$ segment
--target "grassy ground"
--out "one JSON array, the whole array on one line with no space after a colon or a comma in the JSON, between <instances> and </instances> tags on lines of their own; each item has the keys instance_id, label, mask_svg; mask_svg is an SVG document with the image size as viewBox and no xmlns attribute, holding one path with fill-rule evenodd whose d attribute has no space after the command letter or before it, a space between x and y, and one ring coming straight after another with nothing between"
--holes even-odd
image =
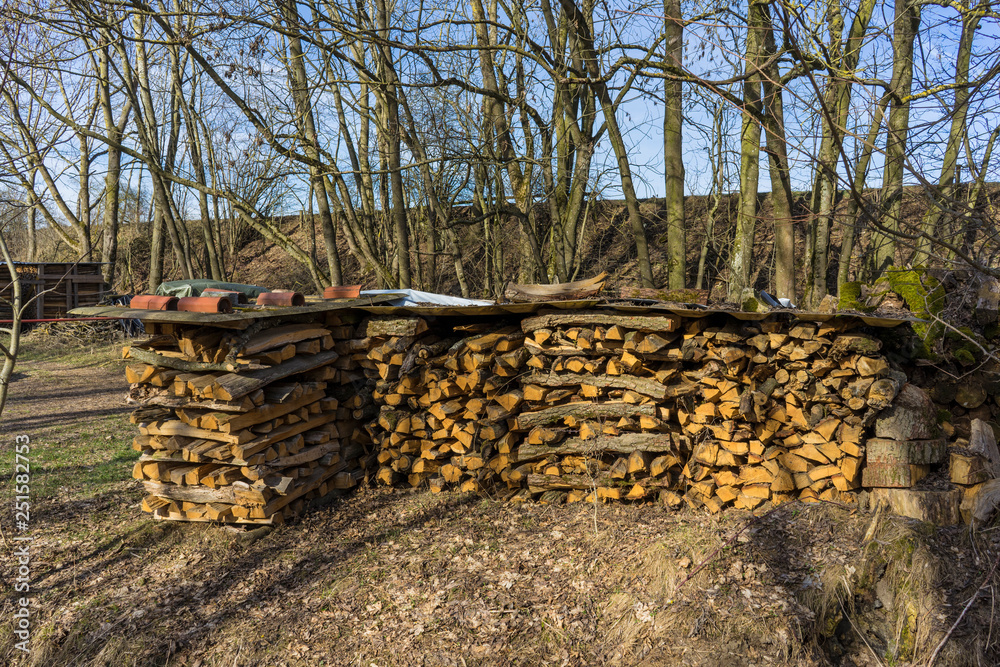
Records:
<instances>
[{"instance_id":1,"label":"grassy ground","mask_svg":"<svg viewBox=\"0 0 1000 667\"><path fill-rule=\"evenodd\" d=\"M212 525L153 522L140 512L141 488L130 477L134 460L117 345L65 343L41 336L29 340L0 430L0 526L3 536L0 582L15 582L13 506L13 436L27 434L32 441L31 651L21 652L13 631L18 595L7 585L0 592L0 665L545 665L922 665L945 638L937 665L990 665L999 663L991 616L996 530L973 536L963 529L940 530L831 505L788 505L762 517L734 511L716 517L653 506L513 505L477 496L365 489L344 497L328 499L299 522L268 532L244 532ZM981 594L952 634L946 633L976 590Z\"/></svg>"}]
</instances>

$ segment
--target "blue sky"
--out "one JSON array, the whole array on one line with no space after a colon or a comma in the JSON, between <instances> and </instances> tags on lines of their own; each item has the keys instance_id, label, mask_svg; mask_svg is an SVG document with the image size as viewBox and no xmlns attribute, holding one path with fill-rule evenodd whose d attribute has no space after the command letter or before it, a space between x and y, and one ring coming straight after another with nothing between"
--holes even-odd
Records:
<instances>
[{"instance_id":1,"label":"blue sky","mask_svg":"<svg viewBox=\"0 0 1000 667\"><path fill-rule=\"evenodd\" d=\"M640 197L663 196L662 131L662 102L634 91L619 108L618 120L625 132L637 190ZM812 159L818 142L814 92L805 79L793 82L785 93L786 117L794 189L807 190L813 180ZM687 31L685 65L693 72L707 78L722 79L735 75L742 44L728 42L731 32L720 31L708 21ZM924 8L923 27L918 46L926 56L919 64L914 87L920 86L920 79L934 80L953 75L956 32L953 26L954 10L929 6ZM951 103L950 92L915 103L910 117L914 133L912 167L930 180L935 180L947 124L941 121L943 108ZM707 194L713 175L707 160L707 145L695 126L709 124L711 106L688 109L684 152L688 194ZM614 16L613 29L638 45L648 43L661 25L654 7L635 13L621 13L632 9L628 3L614 1L610 6ZM981 147L983 136L999 123L996 106L996 85L979 95L969 122L974 151ZM862 58L863 76L887 80L891 75L890 31L886 31L869 41ZM616 165L606 136L599 147L592 166L603 198L621 197ZM855 86L851 121L861 133L867 128L875 89ZM224 125L230 115L231 142L220 148L238 149L252 139L237 111L227 111L217 121ZM980 51L994 47L999 33L996 19L984 19L976 43ZM890 25L892 6L884 2L877 7L871 30ZM737 146L739 126L738 110L726 105L730 141ZM869 186L881 186L881 156L876 152L868 182ZM301 182L286 200L285 206L289 213L299 209L302 189ZM770 190L765 153L761 152L760 191ZM75 176L63 177L68 199L75 199ZM993 62L989 55L973 65L973 78ZM327 127L331 150L337 152L337 132ZM737 190L736 169L730 169L729 191ZM662 90L662 84L654 81L645 83L652 91ZM265 101L281 94L258 91ZM858 142L848 140L848 153L856 152ZM50 165L60 168L73 165L52 159ZM74 148L70 145L64 159L72 163ZM854 15L850 5L844 11L846 22ZM285 76L279 65L273 72L276 79ZM130 176L133 185L139 181L134 170ZM93 195L101 189L95 183ZM912 173L907 180L917 182Z\"/></svg>"}]
</instances>

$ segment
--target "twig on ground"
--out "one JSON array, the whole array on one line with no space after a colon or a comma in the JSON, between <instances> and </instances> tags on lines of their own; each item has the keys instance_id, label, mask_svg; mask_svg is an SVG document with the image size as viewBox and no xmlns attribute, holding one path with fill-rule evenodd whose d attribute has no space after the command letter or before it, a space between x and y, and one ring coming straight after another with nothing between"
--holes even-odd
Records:
<instances>
[{"instance_id":1,"label":"twig on ground","mask_svg":"<svg viewBox=\"0 0 1000 667\"><path fill-rule=\"evenodd\" d=\"M11 549L13 548L7 539L5 534L3 530L2 523L0 523L0 539L1 537L6 548Z\"/></svg>"}]
</instances>

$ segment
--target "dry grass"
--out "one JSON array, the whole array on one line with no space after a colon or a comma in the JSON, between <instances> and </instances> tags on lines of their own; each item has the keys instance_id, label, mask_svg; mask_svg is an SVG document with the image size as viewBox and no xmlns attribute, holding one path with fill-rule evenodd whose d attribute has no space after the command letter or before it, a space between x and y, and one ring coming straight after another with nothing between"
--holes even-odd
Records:
<instances>
[{"instance_id":1,"label":"dry grass","mask_svg":"<svg viewBox=\"0 0 1000 667\"><path fill-rule=\"evenodd\" d=\"M119 377L97 362L101 354L74 352L62 360L26 361L9 409L19 428L30 429L39 457L39 495L34 499L33 650L29 657L14 650L10 622L14 600L0 597L0 665L186 665L551 665L899 665L925 658L980 584L999 547L989 527L974 539L962 530L929 531L907 520L880 518L873 523L871 515L829 504L785 506L763 518L731 511L716 517L652 505L513 505L472 496L363 489L347 497L329 500L298 522L249 541L223 527L152 522L138 510L142 493L130 479L130 431L116 405ZM951 636L936 665L997 665L997 633L992 632L991 595L983 594ZM48 387L78 386L78 395L46 399ZM900 603L877 609L879 581ZM0 442L0 478L10 476L9 447ZM0 558L0 580L13 578L13 561ZM11 487L0 484L0 507L10 507ZM0 524L8 531L10 515L2 510ZM902 650L912 635L913 653Z\"/></svg>"}]
</instances>

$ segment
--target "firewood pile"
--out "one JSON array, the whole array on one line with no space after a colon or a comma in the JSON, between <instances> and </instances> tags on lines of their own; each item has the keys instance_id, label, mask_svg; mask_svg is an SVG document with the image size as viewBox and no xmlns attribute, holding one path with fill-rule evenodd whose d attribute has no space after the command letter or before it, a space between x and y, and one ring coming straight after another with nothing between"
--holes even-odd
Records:
<instances>
[{"instance_id":1,"label":"firewood pile","mask_svg":"<svg viewBox=\"0 0 1000 667\"><path fill-rule=\"evenodd\" d=\"M517 450L516 466L507 476L508 484L524 485L514 498L521 500L535 498L547 503L621 499L640 500L658 496L673 504L680 503L681 473L693 443L678 421L678 408L697 393L699 385L679 372L683 362L677 316L641 316L611 312L578 311L543 314L522 321L530 372L522 377L524 403L512 426L525 437Z\"/></svg>"},{"instance_id":2,"label":"firewood pile","mask_svg":"<svg viewBox=\"0 0 1000 667\"><path fill-rule=\"evenodd\" d=\"M687 433L704 436L695 448L684 474L689 487L684 499L692 504L703 503L713 513L728 503L749 510L768 500L775 504L797 499L805 501L825 500L853 502L853 491L860 489L866 445L866 431L880 411L890 404L906 379L900 374L891 373L877 338L848 330L849 320L822 324L803 322L788 324L771 320L743 326L706 327L699 320L688 326L686 336L694 349L701 350L714 368L699 380L703 402L690 415L678 417Z\"/></svg>"},{"instance_id":3,"label":"firewood pile","mask_svg":"<svg viewBox=\"0 0 1000 667\"><path fill-rule=\"evenodd\" d=\"M141 405L131 416L140 431L132 446L141 453L132 475L143 482L147 494L142 507L160 519L276 524L301 511L307 501L340 489L352 488L363 476L364 439L355 414L362 402L354 388L364 377L350 356L355 327L348 321L355 316L328 314L324 322L288 323L276 318L260 319L244 331L186 324L147 324L154 335L123 349L131 397Z\"/></svg>"},{"instance_id":4,"label":"firewood pile","mask_svg":"<svg viewBox=\"0 0 1000 667\"><path fill-rule=\"evenodd\" d=\"M687 321L675 316L607 311L556 311L522 319L519 325L462 333L418 318L372 318L367 324L368 365L380 414L368 427L378 453L374 475L381 484L419 486L426 482L432 490L506 488L515 500L533 499L551 503L591 500L659 500L674 507L683 503L717 512L727 505L751 509L769 500L852 500L851 492L861 487L867 429L901 389L906 378L890 371L876 338L852 330L852 320L818 323L780 321L742 322L721 313Z\"/></svg>"},{"instance_id":5,"label":"firewood pile","mask_svg":"<svg viewBox=\"0 0 1000 667\"><path fill-rule=\"evenodd\" d=\"M309 321L262 317L241 330L195 323L149 323L151 336L124 349L131 395L141 406L131 416L140 433L132 445L142 454L133 471L148 493L143 508L163 519L277 524L301 511L307 501L364 481L389 486L488 493L515 501L562 502L637 501L721 511L725 506L747 509L794 500L854 502L861 488L871 490L870 502L888 502L896 512L949 524L970 513L985 483L1000 474L1000 453L987 445L989 405L967 408L972 425L941 423L941 388L926 393L889 366L879 339L859 328L860 320L844 317L823 322L789 319L781 314L746 320L718 311L696 317L668 312L568 309L495 317L365 315L358 311L315 313Z\"/></svg>"},{"instance_id":6,"label":"firewood pile","mask_svg":"<svg viewBox=\"0 0 1000 667\"><path fill-rule=\"evenodd\" d=\"M425 319L415 318L372 318L362 325L367 343L367 373L374 384L372 399L378 407L378 415L366 426L377 453L373 475L378 484L416 487L426 484L434 493L444 490L479 491L490 489L510 463L512 449L519 438L508 430L507 421L517 411L522 398L516 381L528 356L519 327L498 325L436 326L432 332Z\"/></svg>"},{"instance_id":7,"label":"firewood pile","mask_svg":"<svg viewBox=\"0 0 1000 667\"><path fill-rule=\"evenodd\" d=\"M874 437L868 439L867 461L863 482L866 487L873 487L872 502L886 502L894 513L942 525L965 523L981 523L989 519L997 503L994 489L999 488L996 480L1000 475L1000 452L997 448L997 417L1000 413L997 402L988 400L997 387L983 374L970 374L955 383L919 368L912 379L927 389L912 383L905 385L891 406L878 415L874 427Z\"/></svg>"}]
</instances>

